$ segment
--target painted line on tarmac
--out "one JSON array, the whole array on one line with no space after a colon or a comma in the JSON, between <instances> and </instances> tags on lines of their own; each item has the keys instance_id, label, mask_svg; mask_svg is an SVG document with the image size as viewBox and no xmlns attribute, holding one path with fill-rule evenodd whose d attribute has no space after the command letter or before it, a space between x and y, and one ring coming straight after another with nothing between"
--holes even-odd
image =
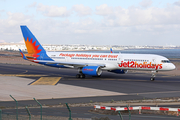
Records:
<instances>
[{"instance_id":1,"label":"painted line on tarmac","mask_svg":"<svg viewBox=\"0 0 180 120\"><path fill-rule=\"evenodd\" d=\"M163 75L165 76L162 75L161 77L178 77L180 75L165 75L167 76Z\"/></svg>"},{"instance_id":2,"label":"painted line on tarmac","mask_svg":"<svg viewBox=\"0 0 180 120\"><path fill-rule=\"evenodd\" d=\"M139 82L148 82L149 81L153 83L154 82L166 82L169 83L167 82L174 83L180 83L180 81L176 81L168 80L170 81L162 80L158 80L158 79L154 81L150 81L149 79L140 80L134 79L112 79L106 78L108 79L97 79L100 80L110 80L114 81L112 80L122 81L126 81ZM89 79L88 78L88 80L89 80Z\"/></svg>"},{"instance_id":3,"label":"painted line on tarmac","mask_svg":"<svg viewBox=\"0 0 180 120\"><path fill-rule=\"evenodd\" d=\"M141 80L129 79L108 79L111 80L124 81L129 81L136 82L140 82L149 81L147 80Z\"/></svg>"},{"instance_id":4,"label":"painted line on tarmac","mask_svg":"<svg viewBox=\"0 0 180 120\"><path fill-rule=\"evenodd\" d=\"M0 74L0 76L9 76L22 77L37 77L48 76L46 75L41 75L27 74Z\"/></svg>"},{"instance_id":5,"label":"painted line on tarmac","mask_svg":"<svg viewBox=\"0 0 180 120\"><path fill-rule=\"evenodd\" d=\"M34 82L29 85L56 85L59 81L61 78L62 77L42 77L40 78Z\"/></svg>"},{"instance_id":6,"label":"painted line on tarmac","mask_svg":"<svg viewBox=\"0 0 180 120\"><path fill-rule=\"evenodd\" d=\"M136 118L158 118L156 119L160 118L164 119L162 118L168 118L172 120L173 119L179 119L179 117L173 116L168 116L158 115L160 116L156 115L158 116L154 115L149 116L151 115L133 115L131 116L135 119ZM127 117L129 116L127 115L122 115Z\"/></svg>"},{"instance_id":7,"label":"painted line on tarmac","mask_svg":"<svg viewBox=\"0 0 180 120\"><path fill-rule=\"evenodd\" d=\"M150 94L158 94L162 93L160 94L167 93L179 93L180 91L164 91L160 92L151 92L139 93L131 93L127 95L137 95Z\"/></svg>"},{"instance_id":8,"label":"painted line on tarmac","mask_svg":"<svg viewBox=\"0 0 180 120\"><path fill-rule=\"evenodd\" d=\"M28 71L27 69L26 71L21 73L22 74L29 72Z\"/></svg>"}]
</instances>

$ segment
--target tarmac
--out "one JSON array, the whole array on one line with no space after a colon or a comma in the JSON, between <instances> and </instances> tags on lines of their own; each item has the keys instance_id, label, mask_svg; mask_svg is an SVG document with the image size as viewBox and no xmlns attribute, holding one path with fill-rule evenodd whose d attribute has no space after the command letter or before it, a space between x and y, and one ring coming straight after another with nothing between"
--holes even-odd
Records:
<instances>
[{"instance_id":1,"label":"tarmac","mask_svg":"<svg viewBox=\"0 0 180 120\"><path fill-rule=\"evenodd\" d=\"M15 103L13 99L8 95L12 95L18 102L19 107L30 106L37 106L37 103L32 99L35 98L43 105L47 105L51 106L56 105L61 105L65 103L84 103L107 102L129 100L139 100L159 98L164 98L179 97L180 91L180 64L179 60L176 60L175 64L177 68L174 71L158 73L155 81L150 81L151 73L142 71L130 71L126 74L115 74L103 71L102 77L94 77L88 76L84 79L78 79L74 77L78 72L74 69L60 69L38 65L27 61L22 60L22 58L18 57L13 57L7 56L0 59L0 107L14 107ZM87 111L94 108L90 107L78 107L76 108L72 108L72 112L73 116L78 117L89 118L95 116L102 117L103 115L92 114ZM68 116L67 112L66 108L43 108L44 115L63 116ZM133 119L165 119L179 119L179 117L162 116L148 115L132 115ZM15 114L14 109L4 109L2 114ZM29 110L35 112L32 114L39 114L38 111L40 109L32 108ZM108 116L109 118L114 119L119 119L119 116ZM24 114L24 108L23 111L19 114ZM66 112L56 112L60 110L61 111L66 111ZM82 111L79 113L75 112L77 111ZM128 116L123 116L128 119Z\"/></svg>"},{"instance_id":2,"label":"tarmac","mask_svg":"<svg viewBox=\"0 0 180 120\"><path fill-rule=\"evenodd\" d=\"M33 100L33 98L40 99L49 99L66 98L85 97L105 96L123 95L127 95L124 93L116 92L103 90L91 88L82 87L71 85L64 84L50 85L42 84L38 85L34 84L29 84L36 80L34 79L24 78L18 77L4 76L0 76L0 101L10 101L14 100L8 95L11 95L18 100Z\"/></svg>"},{"instance_id":3,"label":"tarmac","mask_svg":"<svg viewBox=\"0 0 180 120\"><path fill-rule=\"evenodd\" d=\"M67 102L79 101L79 103L87 102L91 100L96 101L102 101L121 100L152 98L175 97L179 97L180 91L180 76L176 75L167 75L161 74L157 75L156 81L150 81L149 78L151 76L150 73L136 73L132 71L126 74L115 74L107 72L103 72L102 77L94 77L88 76L84 79L80 79L74 78L78 70L70 69L59 69L50 67L40 66L27 65L11 64L0 64L0 92L1 96L0 97L0 101L14 101L9 95L11 95L18 100L33 100L33 98L39 99L43 100L44 99L48 101L48 99L56 99L63 100L67 99ZM52 82L48 84L47 80ZM40 80L45 81L39 83Z\"/></svg>"}]
</instances>

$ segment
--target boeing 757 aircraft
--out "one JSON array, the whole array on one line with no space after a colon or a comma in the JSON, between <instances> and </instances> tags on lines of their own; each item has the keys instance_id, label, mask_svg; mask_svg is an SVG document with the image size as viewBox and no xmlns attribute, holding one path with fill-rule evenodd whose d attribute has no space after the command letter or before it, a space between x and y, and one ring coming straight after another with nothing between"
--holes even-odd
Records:
<instances>
[{"instance_id":1,"label":"boeing 757 aircraft","mask_svg":"<svg viewBox=\"0 0 180 120\"><path fill-rule=\"evenodd\" d=\"M159 55L149 54L128 54L118 53L120 54L112 53L96 53L74 52L46 52L45 50L38 41L28 28L27 26L21 26L21 28L24 39L27 49L28 54L23 54L21 50L20 51L21 54L24 59L32 62L53 67L62 68L74 68L78 69L79 73L75 76L78 78L85 78L85 75L96 76L101 76L103 70L104 71L105 70L111 72L119 74L124 74L128 72L128 70L135 70L152 71L152 75L150 79L152 81L156 80L155 79L155 73L159 71L165 71L174 70L176 66L172 63L165 57Z\"/></svg>"}]
</instances>

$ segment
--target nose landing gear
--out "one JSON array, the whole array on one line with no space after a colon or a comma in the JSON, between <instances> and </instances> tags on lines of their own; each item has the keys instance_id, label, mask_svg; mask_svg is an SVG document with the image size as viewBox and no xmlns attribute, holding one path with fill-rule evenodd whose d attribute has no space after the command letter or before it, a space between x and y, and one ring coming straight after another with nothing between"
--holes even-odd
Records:
<instances>
[{"instance_id":1,"label":"nose landing gear","mask_svg":"<svg viewBox=\"0 0 180 120\"><path fill-rule=\"evenodd\" d=\"M155 76L153 76L149 79L152 81L156 80L155 79Z\"/></svg>"},{"instance_id":2,"label":"nose landing gear","mask_svg":"<svg viewBox=\"0 0 180 120\"><path fill-rule=\"evenodd\" d=\"M154 81L156 76L156 73L159 71L152 71L152 75L150 79L152 81Z\"/></svg>"}]
</instances>

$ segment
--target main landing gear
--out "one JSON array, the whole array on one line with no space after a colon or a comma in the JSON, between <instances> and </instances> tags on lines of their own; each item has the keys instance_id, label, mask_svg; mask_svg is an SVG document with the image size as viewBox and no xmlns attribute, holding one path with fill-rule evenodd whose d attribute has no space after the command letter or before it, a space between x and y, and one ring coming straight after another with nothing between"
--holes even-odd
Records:
<instances>
[{"instance_id":1,"label":"main landing gear","mask_svg":"<svg viewBox=\"0 0 180 120\"><path fill-rule=\"evenodd\" d=\"M85 78L85 75L81 73L79 74L78 75L77 73L76 78Z\"/></svg>"},{"instance_id":2,"label":"main landing gear","mask_svg":"<svg viewBox=\"0 0 180 120\"><path fill-rule=\"evenodd\" d=\"M79 72L80 73L76 75L76 78L82 78L80 79L85 78L85 74L82 73L82 68L79 68L78 70Z\"/></svg>"},{"instance_id":3,"label":"main landing gear","mask_svg":"<svg viewBox=\"0 0 180 120\"><path fill-rule=\"evenodd\" d=\"M159 71L152 71L152 75L150 79L152 81L154 81L156 76L156 73Z\"/></svg>"}]
</instances>

